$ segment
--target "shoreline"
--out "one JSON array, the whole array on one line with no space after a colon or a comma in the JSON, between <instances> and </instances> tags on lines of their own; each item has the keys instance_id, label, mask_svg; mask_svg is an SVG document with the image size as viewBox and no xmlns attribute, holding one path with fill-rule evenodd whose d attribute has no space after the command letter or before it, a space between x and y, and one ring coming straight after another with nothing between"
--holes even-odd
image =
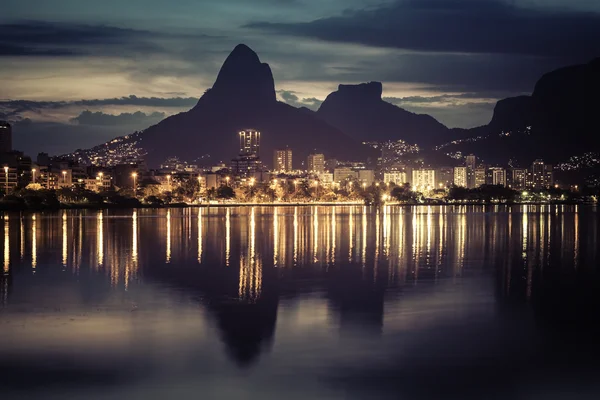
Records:
<instances>
[{"instance_id":1,"label":"shoreline","mask_svg":"<svg viewBox=\"0 0 600 400\"><path fill-rule=\"evenodd\" d=\"M85 210L100 210L157 209L192 208L223 208L246 207L300 207L321 206L332 207L355 206L380 207L383 206L444 206L500 206L545 205L576 205L593 206L598 203L584 202L518 202L504 203L482 202L449 203L439 202L407 203L389 202L382 204L367 204L359 201L357 202L315 202L283 203L242 203L192 204L178 203L163 205L134 205L98 204L99 205L83 204L62 204L56 207L24 207L20 205L12 207L0 204L0 212L34 211Z\"/></svg>"}]
</instances>

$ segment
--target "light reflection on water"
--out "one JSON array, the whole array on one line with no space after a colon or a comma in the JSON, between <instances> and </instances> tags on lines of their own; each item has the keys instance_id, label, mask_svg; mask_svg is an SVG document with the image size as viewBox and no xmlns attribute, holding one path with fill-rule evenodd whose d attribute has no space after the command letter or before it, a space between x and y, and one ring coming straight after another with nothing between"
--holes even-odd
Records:
<instances>
[{"instance_id":1,"label":"light reflection on water","mask_svg":"<svg viewBox=\"0 0 600 400\"><path fill-rule=\"evenodd\" d=\"M593 332L586 323L598 309L598 219L595 207L525 206L442 206L373 208L360 206L268 207L107 211L11 214L4 217L3 272L0 282L0 380L7 396L29 395L40 398L76 398L83 393L92 398L188 396L198 392L217 398L246 396L250 398L311 397L324 398L421 397L444 393L446 397L481 395L469 377L485 379L501 394L543 393L553 376L570 377L576 366L592 371L583 354L597 355L580 331ZM556 356L548 368L538 361L550 353ZM510 366L519 365L521 372L515 374ZM439 385L426 384L433 378Z\"/></svg>"}]
</instances>

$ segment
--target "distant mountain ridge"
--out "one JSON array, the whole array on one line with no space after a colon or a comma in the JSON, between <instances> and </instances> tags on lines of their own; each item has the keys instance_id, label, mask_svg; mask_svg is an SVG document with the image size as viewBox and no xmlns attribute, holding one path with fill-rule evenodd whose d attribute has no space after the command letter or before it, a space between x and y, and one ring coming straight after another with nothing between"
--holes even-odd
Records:
<instances>
[{"instance_id":1,"label":"distant mountain ridge","mask_svg":"<svg viewBox=\"0 0 600 400\"><path fill-rule=\"evenodd\" d=\"M300 163L313 151L323 152L327 157L343 159L360 159L364 157L365 148L357 141L313 115L276 100L274 80L269 65L261 62L257 54L246 45L239 44L230 54L225 61L212 88L207 91L190 111L171 116L139 133L115 140L95 148L76 152L75 156L84 161L93 159L105 162L112 157L114 163L115 153L143 154L149 166L156 166L170 156L176 155L182 159L193 160L204 154L210 154L210 162L228 161L237 155L239 147L238 131L251 128L261 131L261 158L270 167L274 149L288 146L294 150L294 166L300 169Z\"/></svg>"},{"instance_id":2,"label":"distant mountain ridge","mask_svg":"<svg viewBox=\"0 0 600 400\"><path fill-rule=\"evenodd\" d=\"M401 140L427 147L434 146L442 141L450 139L448 128L429 115L412 113L385 101L382 98L383 86L381 82L371 82L355 85L347 85L341 84L336 92L329 94L318 110L317 115L325 121L341 130L356 140L361 141L374 141Z\"/></svg>"},{"instance_id":3,"label":"distant mountain ridge","mask_svg":"<svg viewBox=\"0 0 600 400\"><path fill-rule=\"evenodd\" d=\"M455 130L454 136L461 137L487 136L485 139L472 142L465 142L446 147L442 151L460 151L464 153L473 153L492 162L504 162L513 157L526 163L536 158L543 158L551 162L558 162L573 156L600 150L600 119L598 115L600 108L600 57L586 64L565 67L545 74L538 81L531 96L521 96L500 100L495 107L492 119L488 125L468 130Z\"/></svg>"},{"instance_id":4,"label":"distant mountain ridge","mask_svg":"<svg viewBox=\"0 0 600 400\"><path fill-rule=\"evenodd\" d=\"M261 62L257 54L246 45L240 44L227 57L212 88L207 90L190 111L171 116L141 132L118 138L89 150L77 151L74 155L84 161L118 162L143 155L150 166L157 166L168 157L175 155L189 161L210 153L210 162L228 161L237 155L239 129L254 128L261 131L261 157L269 167L274 149L288 146L294 150L294 167L299 168L310 152L323 152L327 158L347 160L365 158L370 152L360 142L373 141L403 140L420 146L428 160L440 163L451 162L445 155L459 152L464 154L473 153L488 162L505 164L515 158L526 163L538 157L554 162L582 153L600 150L600 122L596 114L600 107L600 58L586 64L562 68L545 74L537 83L531 96L521 96L498 100L490 124L472 129L449 129L429 115L413 113L382 100L383 85L379 81L352 85L342 84L328 96L316 112L303 108L296 108L276 100L275 82L269 65ZM115 160L113 155L123 153L123 160Z\"/></svg>"}]
</instances>

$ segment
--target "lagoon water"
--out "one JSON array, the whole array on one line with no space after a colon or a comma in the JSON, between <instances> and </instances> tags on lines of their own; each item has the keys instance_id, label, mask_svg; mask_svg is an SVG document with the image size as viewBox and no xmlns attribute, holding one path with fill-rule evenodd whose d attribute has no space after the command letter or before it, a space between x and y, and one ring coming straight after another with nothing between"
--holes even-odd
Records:
<instances>
[{"instance_id":1,"label":"lagoon water","mask_svg":"<svg viewBox=\"0 0 600 400\"><path fill-rule=\"evenodd\" d=\"M600 333L596 325L600 315L599 233L600 221L595 206L521 206L391 206L379 208L358 206L250 207L104 211L79 210L41 213L4 213L0 286L0 399L376 399L590 399L600 397Z\"/></svg>"}]
</instances>

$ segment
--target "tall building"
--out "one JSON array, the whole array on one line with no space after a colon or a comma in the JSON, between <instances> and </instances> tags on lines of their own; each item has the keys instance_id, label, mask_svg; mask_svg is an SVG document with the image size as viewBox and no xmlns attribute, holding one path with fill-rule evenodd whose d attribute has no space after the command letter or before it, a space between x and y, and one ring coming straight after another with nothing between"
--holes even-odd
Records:
<instances>
[{"instance_id":1,"label":"tall building","mask_svg":"<svg viewBox=\"0 0 600 400\"><path fill-rule=\"evenodd\" d=\"M475 155L471 154L465 157L465 164L467 168L469 168L473 170L476 168L477 161L477 157Z\"/></svg>"},{"instance_id":2,"label":"tall building","mask_svg":"<svg viewBox=\"0 0 600 400\"><path fill-rule=\"evenodd\" d=\"M468 167L465 166L461 167L455 167L454 170L454 179L453 181L455 186L460 187L466 188L468 185L468 179L467 168Z\"/></svg>"},{"instance_id":3,"label":"tall building","mask_svg":"<svg viewBox=\"0 0 600 400\"><path fill-rule=\"evenodd\" d=\"M307 163L307 168L308 172L312 173L319 174L323 173L325 170L325 158L323 154L312 154L308 156Z\"/></svg>"},{"instance_id":4,"label":"tall building","mask_svg":"<svg viewBox=\"0 0 600 400\"><path fill-rule=\"evenodd\" d=\"M511 182L511 188L517 190L525 189L528 185L528 172L526 169L516 168L512 170Z\"/></svg>"},{"instance_id":5,"label":"tall building","mask_svg":"<svg viewBox=\"0 0 600 400\"><path fill-rule=\"evenodd\" d=\"M552 165L545 164L543 160L539 159L533 162L530 173L530 186L536 189L547 188L553 186L553 170Z\"/></svg>"},{"instance_id":6,"label":"tall building","mask_svg":"<svg viewBox=\"0 0 600 400\"><path fill-rule=\"evenodd\" d=\"M507 186L506 171L505 169L501 168L491 168L492 178L492 184L494 185Z\"/></svg>"},{"instance_id":7,"label":"tall building","mask_svg":"<svg viewBox=\"0 0 600 400\"><path fill-rule=\"evenodd\" d=\"M487 174L487 169L484 167L479 167L474 170L474 187L477 188L481 186L486 184Z\"/></svg>"},{"instance_id":8,"label":"tall building","mask_svg":"<svg viewBox=\"0 0 600 400\"><path fill-rule=\"evenodd\" d=\"M249 155L257 156L259 155L260 143L260 132L256 130L252 129L248 129L239 132L240 146L240 155L245 156L251 156Z\"/></svg>"},{"instance_id":9,"label":"tall building","mask_svg":"<svg viewBox=\"0 0 600 400\"><path fill-rule=\"evenodd\" d=\"M471 154L467 156L466 157L465 161L465 165L467 168L467 187L471 189L477 187L476 183L475 182L475 171L477 163L477 158L475 155Z\"/></svg>"},{"instance_id":10,"label":"tall building","mask_svg":"<svg viewBox=\"0 0 600 400\"><path fill-rule=\"evenodd\" d=\"M292 165L292 149L284 149L274 150L273 169L274 171L289 172L293 170Z\"/></svg>"},{"instance_id":11,"label":"tall building","mask_svg":"<svg viewBox=\"0 0 600 400\"><path fill-rule=\"evenodd\" d=\"M0 121L0 153L7 153L12 151L12 127L8 122L4 121Z\"/></svg>"},{"instance_id":12,"label":"tall building","mask_svg":"<svg viewBox=\"0 0 600 400\"><path fill-rule=\"evenodd\" d=\"M430 190L435 188L436 182L436 171L433 169L417 169L412 171L412 185L418 189L416 190Z\"/></svg>"}]
</instances>

